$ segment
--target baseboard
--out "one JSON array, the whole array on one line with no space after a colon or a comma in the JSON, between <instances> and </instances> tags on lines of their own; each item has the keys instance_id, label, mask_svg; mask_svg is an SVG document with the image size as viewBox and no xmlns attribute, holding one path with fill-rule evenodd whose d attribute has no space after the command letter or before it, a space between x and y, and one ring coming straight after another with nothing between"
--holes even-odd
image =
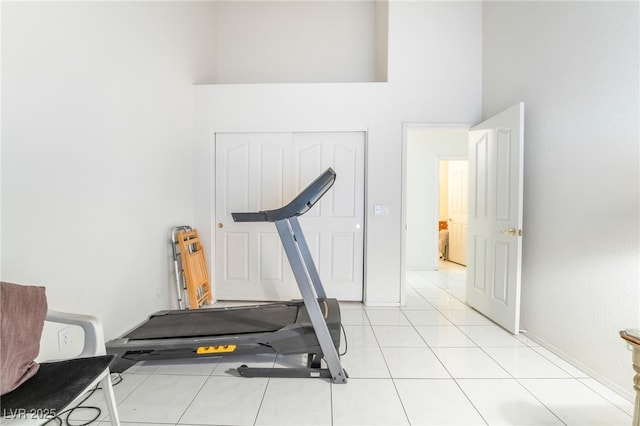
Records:
<instances>
[{"instance_id":1,"label":"baseboard","mask_svg":"<svg viewBox=\"0 0 640 426\"><path fill-rule=\"evenodd\" d=\"M567 354L553 345L547 342L543 339L529 332L524 332L523 335L540 345L542 347L548 350L580 370L584 372L597 381L621 397L630 402L634 403L636 397L635 393L619 386L619 385L613 382ZM630 354L629 361L629 369L632 370L631 358Z\"/></svg>"}]
</instances>

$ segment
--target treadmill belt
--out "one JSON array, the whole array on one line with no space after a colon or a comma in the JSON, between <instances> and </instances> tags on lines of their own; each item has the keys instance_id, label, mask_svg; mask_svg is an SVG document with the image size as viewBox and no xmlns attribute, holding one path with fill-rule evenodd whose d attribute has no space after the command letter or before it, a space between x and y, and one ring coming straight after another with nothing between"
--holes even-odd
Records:
<instances>
[{"instance_id":1,"label":"treadmill belt","mask_svg":"<svg viewBox=\"0 0 640 426\"><path fill-rule=\"evenodd\" d=\"M218 310L209 309L182 311L170 311L150 317L147 321L124 337L130 339L151 339L216 336L276 331L295 322L298 315L298 305L264 305L262 306L254 306L248 309L240 309Z\"/></svg>"}]
</instances>

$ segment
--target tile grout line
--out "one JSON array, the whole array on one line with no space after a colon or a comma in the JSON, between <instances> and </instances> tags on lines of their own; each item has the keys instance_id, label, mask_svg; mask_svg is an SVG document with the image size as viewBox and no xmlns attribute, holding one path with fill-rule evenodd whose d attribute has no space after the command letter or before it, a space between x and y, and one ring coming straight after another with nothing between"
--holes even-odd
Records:
<instances>
[{"instance_id":1,"label":"tile grout line","mask_svg":"<svg viewBox=\"0 0 640 426\"><path fill-rule=\"evenodd\" d=\"M527 388L514 376L508 371L496 360L475 340L458 327L458 324L454 324L456 328L475 343L480 350L484 353L495 363L511 377L505 380L514 380L516 383L536 400L564 425L566 424L558 415L545 404L541 401ZM486 419L485 419L459 384L458 379L452 376L456 384L463 393L467 399L486 423L489 424ZM487 379L490 380L501 380L499 379ZM488 380L486 379L478 379L481 380ZM442 313L439 309L437 310Z\"/></svg>"},{"instance_id":2,"label":"tile grout line","mask_svg":"<svg viewBox=\"0 0 640 426\"><path fill-rule=\"evenodd\" d=\"M178 425L180 424L182 419L186 413L192 405L197 398L200 393L203 389L206 384L211 378L212 376L209 374L203 382L199 389L194 395L192 399L188 405L187 403L187 405L179 417L177 422L174 424Z\"/></svg>"},{"instance_id":3,"label":"tile grout line","mask_svg":"<svg viewBox=\"0 0 640 426\"><path fill-rule=\"evenodd\" d=\"M489 425L488 421L485 418L480 411L462 388L459 383L457 379L455 378L437 355L433 349L424 338L416 328L416 330L427 346L444 369L464 396L476 412L485 423L487 425ZM441 311L436 308L436 311L442 315ZM423 295L420 294L421 297L426 300ZM461 332L456 325L453 325ZM472 340L474 344L478 344Z\"/></svg>"}]
</instances>

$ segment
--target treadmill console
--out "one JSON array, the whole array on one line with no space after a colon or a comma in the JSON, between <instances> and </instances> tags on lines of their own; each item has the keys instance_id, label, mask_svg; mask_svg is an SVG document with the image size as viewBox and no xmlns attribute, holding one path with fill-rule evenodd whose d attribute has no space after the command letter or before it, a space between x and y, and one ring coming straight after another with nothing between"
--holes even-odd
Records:
<instances>
[{"instance_id":1,"label":"treadmill console","mask_svg":"<svg viewBox=\"0 0 640 426\"><path fill-rule=\"evenodd\" d=\"M260 222L264 221L273 222L293 217L302 215L312 208L315 204L332 186L336 177L336 173L332 168L328 168L327 170L312 182L290 202L286 205L278 209L255 212L232 213L233 220L236 222Z\"/></svg>"}]
</instances>

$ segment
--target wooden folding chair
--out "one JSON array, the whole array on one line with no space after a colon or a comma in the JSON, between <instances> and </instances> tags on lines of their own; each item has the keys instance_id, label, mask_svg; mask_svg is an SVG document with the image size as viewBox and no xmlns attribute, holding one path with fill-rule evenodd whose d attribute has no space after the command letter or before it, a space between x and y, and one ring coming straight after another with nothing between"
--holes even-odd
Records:
<instances>
[{"instance_id":1,"label":"wooden folding chair","mask_svg":"<svg viewBox=\"0 0 640 426\"><path fill-rule=\"evenodd\" d=\"M195 309L212 302L212 293L206 263L204 252L196 229L191 231L177 233L177 238L180 249L182 266L184 273L187 290L187 295L190 309Z\"/></svg>"}]
</instances>

